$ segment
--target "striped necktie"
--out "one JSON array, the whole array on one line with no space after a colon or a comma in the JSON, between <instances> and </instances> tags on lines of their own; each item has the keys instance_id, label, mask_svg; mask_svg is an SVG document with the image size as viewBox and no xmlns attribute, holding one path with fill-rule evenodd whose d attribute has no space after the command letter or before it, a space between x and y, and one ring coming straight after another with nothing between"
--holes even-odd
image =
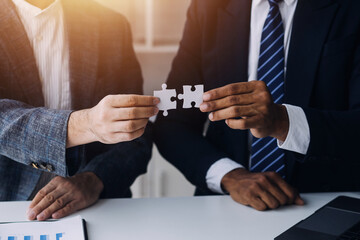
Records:
<instances>
[{"instance_id":1,"label":"striped necktie","mask_svg":"<svg viewBox=\"0 0 360 240\"><path fill-rule=\"evenodd\" d=\"M258 66L258 80L263 81L267 84L269 90L275 103L280 104L283 102L284 92L284 67L285 63L284 50L284 28L281 15L278 4L282 0L268 0L270 5L270 9L263 28ZM251 150L251 165L250 170L253 172L264 172L269 171L278 172L281 176L285 177L285 172L284 151L278 148L276 139L274 138L268 137L260 139L253 137L253 140Z\"/></svg>"}]
</instances>

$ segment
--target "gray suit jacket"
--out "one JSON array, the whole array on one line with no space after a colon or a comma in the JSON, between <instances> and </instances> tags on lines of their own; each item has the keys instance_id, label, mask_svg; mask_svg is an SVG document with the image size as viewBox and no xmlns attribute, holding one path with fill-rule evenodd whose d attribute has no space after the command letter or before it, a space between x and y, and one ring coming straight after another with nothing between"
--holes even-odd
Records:
<instances>
[{"instance_id":1,"label":"gray suit jacket","mask_svg":"<svg viewBox=\"0 0 360 240\"><path fill-rule=\"evenodd\" d=\"M62 111L43 108L44 103L39 76L32 49L24 29L11 0L5 0L1 2L0 15L0 196L0 200L27 200L32 192L39 179L42 170L49 171L61 176L68 176L79 172L92 171L102 180L105 186L102 197L119 197L130 196L129 187L139 175L146 172L146 168L151 155L152 144L149 131L141 138L135 141L108 146L99 143L95 143L66 150L67 124L71 111ZM84 109L94 106L105 96L109 94L141 94L143 82L140 67L133 51L131 34L129 25L124 17L91 1L83 0L62 0L70 50L70 79L72 103L72 110ZM45 168L37 171L33 166Z\"/></svg>"}]
</instances>

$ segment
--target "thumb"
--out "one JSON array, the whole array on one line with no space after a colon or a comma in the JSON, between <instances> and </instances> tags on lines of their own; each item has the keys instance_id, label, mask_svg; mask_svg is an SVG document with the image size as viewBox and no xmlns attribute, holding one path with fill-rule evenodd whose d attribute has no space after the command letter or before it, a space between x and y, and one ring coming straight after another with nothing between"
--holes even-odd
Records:
<instances>
[{"instance_id":1,"label":"thumb","mask_svg":"<svg viewBox=\"0 0 360 240\"><path fill-rule=\"evenodd\" d=\"M295 200L295 204L298 205L302 206L303 205L305 204L305 201L301 198L299 194L298 194Z\"/></svg>"}]
</instances>

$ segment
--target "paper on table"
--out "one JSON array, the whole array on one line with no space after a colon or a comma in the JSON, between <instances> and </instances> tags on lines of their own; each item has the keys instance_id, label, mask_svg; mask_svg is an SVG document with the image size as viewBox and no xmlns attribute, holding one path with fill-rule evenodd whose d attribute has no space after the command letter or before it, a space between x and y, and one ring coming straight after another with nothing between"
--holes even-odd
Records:
<instances>
[{"instance_id":1,"label":"paper on table","mask_svg":"<svg viewBox=\"0 0 360 240\"><path fill-rule=\"evenodd\" d=\"M85 238L83 222L82 218L79 216L66 219L57 221L43 222L26 222L4 223L0 223L0 240L86 240Z\"/></svg>"}]
</instances>

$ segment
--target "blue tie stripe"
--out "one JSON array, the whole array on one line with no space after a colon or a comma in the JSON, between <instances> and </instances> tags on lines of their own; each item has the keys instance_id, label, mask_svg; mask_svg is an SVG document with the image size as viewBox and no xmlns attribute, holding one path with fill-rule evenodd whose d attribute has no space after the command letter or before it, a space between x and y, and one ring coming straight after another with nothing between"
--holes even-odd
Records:
<instances>
[{"instance_id":1,"label":"blue tie stripe","mask_svg":"<svg viewBox=\"0 0 360 240\"><path fill-rule=\"evenodd\" d=\"M263 27L258 66L258 79L266 83L275 103L282 104L284 97L284 78L285 74L284 69L285 65L284 36L284 29L281 14L279 10L278 3L281 0L269 0L270 7L268 15ZM254 172L275 171L284 176L285 172L285 167L284 160L285 156L284 151L278 148L276 139L269 137L258 139L254 137L253 140L251 152L251 165L250 170Z\"/></svg>"},{"instance_id":2,"label":"blue tie stripe","mask_svg":"<svg viewBox=\"0 0 360 240\"><path fill-rule=\"evenodd\" d=\"M281 155L270 164L268 166L261 171L264 172L268 170L269 168L273 166L281 160L285 155L283 152ZM281 166L283 165L282 163Z\"/></svg>"},{"instance_id":3,"label":"blue tie stripe","mask_svg":"<svg viewBox=\"0 0 360 240\"><path fill-rule=\"evenodd\" d=\"M266 73L258 80L265 81L266 76L267 77L272 79L271 75L268 74L272 74L271 73L276 76L275 74L279 74L277 73L283 70L284 58L282 58L276 62L275 61L275 66L273 61L269 66L272 68L270 69L263 69L263 71L261 71Z\"/></svg>"},{"instance_id":4,"label":"blue tie stripe","mask_svg":"<svg viewBox=\"0 0 360 240\"><path fill-rule=\"evenodd\" d=\"M280 53L280 51L283 51L284 50L283 47L280 47L265 63L263 63L263 65L258 68L258 71L262 71L260 70L265 67L267 63L269 63L276 55Z\"/></svg>"},{"instance_id":5,"label":"blue tie stripe","mask_svg":"<svg viewBox=\"0 0 360 240\"><path fill-rule=\"evenodd\" d=\"M262 40L261 44L262 46L267 43L272 43L274 40L274 38L279 36L280 35L276 33L283 32L283 28L282 30L283 25L282 22L279 22L275 29L271 30L271 28L270 27L268 31L272 31L268 34L266 34L266 31L262 33L265 35L267 35L265 39Z\"/></svg>"},{"instance_id":6,"label":"blue tie stripe","mask_svg":"<svg viewBox=\"0 0 360 240\"><path fill-rule=\"evenodd\" d=\"M260 169L256 171L261 172L276 160L272 160L275 159L280 155L280 157L282 153L277 150L279 149L273 146L269 146L268 149L270 152L266 155L261 158L253 167L252 165L252 170Z\"/></svg>"},{"instance_id":7,"label":"blue tie stripe","mask_svg":"<svg viewBox=\"0 0 360 240\"><path fill-rule=\"evenodd\" d=\"M270 139L272 140L264 145L266 146L263 146L259 149L257 150L255 154L252 155L252 157L254 157L261 153L261 152L273 142L275 141L274 137L273 139Z\"/></svg>"},{"instance_id":8,"label":"blue tie stripe","mask_svg":"<svg viewBox=\"0 0 360 240\"><path fill-rule=\"evenodd\" d=\"M267 56L263 56L276 44L279 44L279 46L283 46L283 43L280 41L278 40L282 40L283 42L284 33L282 33L267 49L263 51L259 57L260 60L263 57L267 58L265 57Z\"/></svg>"}]
</instances>

